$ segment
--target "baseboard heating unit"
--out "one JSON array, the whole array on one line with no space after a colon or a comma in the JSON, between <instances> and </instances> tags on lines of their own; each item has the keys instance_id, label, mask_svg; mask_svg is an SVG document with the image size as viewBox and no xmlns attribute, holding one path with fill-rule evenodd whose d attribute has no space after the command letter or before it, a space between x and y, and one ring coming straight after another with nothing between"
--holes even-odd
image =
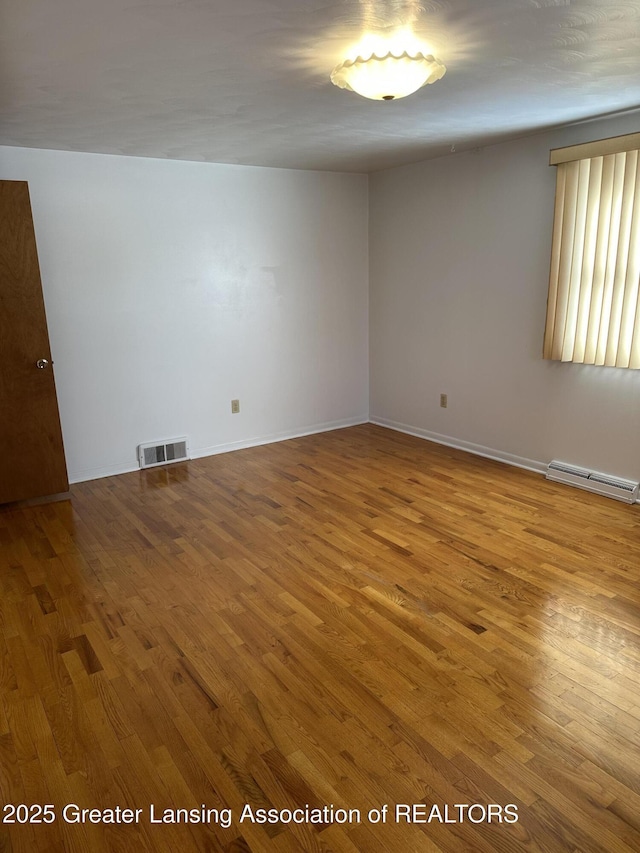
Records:
<instances>
[{"instance_id":1,"label":"baseboard heating unit","mask_svg":"<svg viewBox=\"0 0 640 853\"><path fill-rule=\"evenodd\" d=\"M145 443L138 446L138 459L141 468L145 468L169 464L175 462L187 460L189 458L188 451L188 440L185 436L180 438L170 439L165 441Z\"/></svg>"},{"instance_id":2,"label":"baseboard heating unit","mask_svg":"<svg viewBox=\"0 0 640 853\"><path fill-rule=\"evenodd\" d=\"M554 460L547 465L546 478L553 481L570 485L631 504L637 501L640 491L639 483L584 469Z\"/></svg>"}]
</instances>

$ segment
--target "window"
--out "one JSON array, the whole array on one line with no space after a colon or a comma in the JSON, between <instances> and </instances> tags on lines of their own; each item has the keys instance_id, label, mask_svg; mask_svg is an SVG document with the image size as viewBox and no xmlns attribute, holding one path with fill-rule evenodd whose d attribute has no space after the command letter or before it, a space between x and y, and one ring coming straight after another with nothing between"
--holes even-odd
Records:
<instances>
[{"instance_id":1,"label":"window","mask_svg":"<svg viewBox=\"0 0 640 853\"><path fill-rule=\"evenodd\" d=\"M640 369L640 133L629 135L551 151L550 164L558 166L549 292L543 358L564 361Z\"/></svg>"}]
</instances>

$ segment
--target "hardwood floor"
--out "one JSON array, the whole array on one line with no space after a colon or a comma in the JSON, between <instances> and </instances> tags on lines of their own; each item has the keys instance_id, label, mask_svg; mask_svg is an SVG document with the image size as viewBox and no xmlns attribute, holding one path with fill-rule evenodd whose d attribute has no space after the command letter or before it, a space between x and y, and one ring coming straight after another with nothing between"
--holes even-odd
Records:
<instances>
[{"instance_id":1,"label":"hardwood floor","mask_svg":"<svg viewBox=\"0 0 640 853\"><path fill-rule=\"evenodd\" d=\"M4 804L50 804L53 809L14 810L13 817L30 822L0 825L0 851L321 851L379 853L414 851L560 851L612 853L640 850L640 509L546 482L543 477L368 425L73 486L71 500L28 508L0 508L0 785ZM256 823L245 810L304 808L308 804L320 823ZM207 823L153 823L177 811L204 807L213 810ZM96 812L77 823L73 804Z\"/></svg>"}]
</instances>

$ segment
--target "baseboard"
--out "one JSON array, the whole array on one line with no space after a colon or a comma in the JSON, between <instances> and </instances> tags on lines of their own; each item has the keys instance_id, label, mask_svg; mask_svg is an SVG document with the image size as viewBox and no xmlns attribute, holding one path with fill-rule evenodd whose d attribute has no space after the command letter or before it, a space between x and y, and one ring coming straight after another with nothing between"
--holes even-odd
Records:
<instances>
[{"instance_id":1,"label":"baseboard","mask_svg":"<svg viewBox=\"0 0 640 853\"><path fill-rule=\"evenodd\" d=\"M452 437L436 433L417 427L383 418L371 416L369 421L374 424L450 447L468 452L473 454L538 473L544 474L547 467L545 463L516 455L507 453L477 444Z\"/></svg>"},{"instance_id":2,"label":"baseboard","mask_svg":"<svg viewBox=\"0 0 640 853\"><path fill-rule=\"evenodd\" d=\"M69 473L69 484L75 484L117 475L134 472L140 470L137 464L124 464L120 465L106 466L87 469Z\"/></svg>"},{"instance_id":3,"label":"baseboard","mask_svg":"<svg viewBox=\"0 0 640 853\"><path fill-rule=\"evenodd\" d=\"M264 445L320 433L368 423L369 419L367 414L356 418L317 424L294 431L285 431L251 439L211 446L191 451L190 457L195 459L252 447Z\"/></svg>"},{"instance_id":4,"label":"baseboard","mask_svg":"<svg viewBox=\"0 0 640 853\"><path fill-rule=\"evenodd\" d=\"M367 414L354 418L316 424L307 426L297 430L274 433L234 442L198 448L191 448L190 459L196 459L256 446L264 445L362 424L370 422ZM125 464L86 469L69 473L69 484L76 484L106 477L139 471L139 465L129 463Z\"/></svg>"}]
</instances>

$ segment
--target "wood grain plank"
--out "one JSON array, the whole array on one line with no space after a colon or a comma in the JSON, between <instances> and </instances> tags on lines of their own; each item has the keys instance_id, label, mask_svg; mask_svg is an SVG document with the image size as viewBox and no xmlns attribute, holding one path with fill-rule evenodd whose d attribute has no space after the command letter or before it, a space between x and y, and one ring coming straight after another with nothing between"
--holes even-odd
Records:
<instances>
[{"instance_id":1,"label":"wood grain plank","mask_svg":"<svg viewBox=\"0 0 640 853\"><path fill-rule=\"evenodd\" d=\"M632 508L545 481L537 475L368 425L72 486L70 501L0 510L0 783L5 801L77 802L86 808L142 807L140 824L4 827L0 849L68 851L193 851L359 853L419 851L481 853L627 853L640 848L640 692L640 512ZM455 804L517 804L519 822L368 822L368 809L401 803L454 808ZM260 809L330 805L361 810L361 823L239 823L246 803ZM232 826L181 823L152 825L148 818L150 804L163 808L231 808Z\"/></svg>"}]
</instances>

